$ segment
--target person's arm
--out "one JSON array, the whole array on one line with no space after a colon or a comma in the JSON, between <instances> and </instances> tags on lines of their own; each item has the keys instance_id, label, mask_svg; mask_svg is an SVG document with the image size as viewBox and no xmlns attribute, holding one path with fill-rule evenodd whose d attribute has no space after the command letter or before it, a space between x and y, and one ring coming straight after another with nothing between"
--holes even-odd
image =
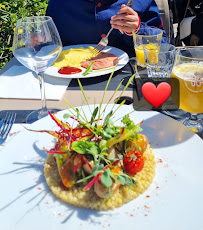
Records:
<instances>
[{"instance_id":1,"label":"person's arm","mask_svg":"<svg viewBox=\"0 0 203 230\"><path fill-rule=\"evenodd\" d=\"M152 1L152 2L148 9L145 10L145 12L140 13L140 15L131 8L125 5L122 5L117 15L112 16L111 21L111 23L110 21L112 27L121 31L125 31L127 34L131 34L131 33L136 31L139 30L139 27L142 28L157 27L163 30L163 33L162 42L166 43L167 41L167 37L166 33L163 28L163 23L159 13L159 11L155 1ZM140 16L140 21L139 19Z\"/></svg>"}]
</instances>

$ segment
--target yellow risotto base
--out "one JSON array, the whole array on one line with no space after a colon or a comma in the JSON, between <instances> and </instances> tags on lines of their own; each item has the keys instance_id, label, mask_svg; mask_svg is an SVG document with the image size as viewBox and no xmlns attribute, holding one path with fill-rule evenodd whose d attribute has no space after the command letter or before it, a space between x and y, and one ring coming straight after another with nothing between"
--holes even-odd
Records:
<instances>
[{"instance_id":1,"label":"yellow risotto base","mask_svg":"<svg viewBox=\"0 0 203 230\"><path fill-rule=\"evenodd\" d=\"M149 145L144 153L145 161L143 169L138 173L134 176L135 182L136 180L136 185L131 186L125 185L120 187L115 194L113 194L110 198L104 199L99 198L96 194L93 189L94 185L88 192L83 190L84 185L79 186L74 185L74 186L68 189L63 186L62 185L61 179L59 175L56 163L52 154L48 154L44 167L45 176L47 183L54 195L61 199L63 201L76 206L86 208L88 209L105 210L113 209L122 205L125 203L130 201L136 198L146 190L152 182L155 175L156 163L154 154L152 150Z\"/></svg>"}]
</instances>

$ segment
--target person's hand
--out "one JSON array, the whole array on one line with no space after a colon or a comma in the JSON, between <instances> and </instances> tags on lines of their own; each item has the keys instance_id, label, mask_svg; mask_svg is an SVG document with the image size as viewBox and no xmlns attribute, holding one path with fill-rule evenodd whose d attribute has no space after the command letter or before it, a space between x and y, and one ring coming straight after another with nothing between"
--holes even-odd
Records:
<instances>
[{"instance_id":1,"label":"person's hand","mask_svg":"<svg viewBox=\"0 0 203 230\"><path fill-rule=\"evenodd\" d=\"M119 29L117 30L123 31L127 33L131 33L137 30L138 27L140 23L140 20L138 14L131 8L123 4L117 15L112 16L110 21L111 25L114 29Z\"/></svg>"}]
</instances>

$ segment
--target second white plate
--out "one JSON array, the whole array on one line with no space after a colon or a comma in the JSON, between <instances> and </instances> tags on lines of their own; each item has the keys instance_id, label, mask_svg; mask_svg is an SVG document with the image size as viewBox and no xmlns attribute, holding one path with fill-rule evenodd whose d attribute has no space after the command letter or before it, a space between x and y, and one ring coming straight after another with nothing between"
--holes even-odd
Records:
<instances>
[{"instance_id":1,"label":"second white plate","mask_svg":"<svg viewBox=\"0 0 203 230\"><path fill-rule=\"evenodd\" d=\"M94 71L91 73L85 76L81 75L85 72L86 69L85 68L81 68L82 70L82 72L75 74L69 74L71 75L66 74L62 74L58 73L59 68L51 66L45 72L46 75L55 77L60 78L86 78L95 77L111 73L114 69L113 68L109 69L104 69L100 71ZM116 71L122 68L123 67L128 63L129 59L128 54L121 50L117 48L109 46L108 46L102 51L105 52L111 53L117 56L119 60L119 62L116 67L115 70ZM81 44L79 45L67 46L63 48L63 50L67 50L72 48L76 48L80 47L87 48L90 46L95 46L95 44Z\"/></svg>"}]
</instances>

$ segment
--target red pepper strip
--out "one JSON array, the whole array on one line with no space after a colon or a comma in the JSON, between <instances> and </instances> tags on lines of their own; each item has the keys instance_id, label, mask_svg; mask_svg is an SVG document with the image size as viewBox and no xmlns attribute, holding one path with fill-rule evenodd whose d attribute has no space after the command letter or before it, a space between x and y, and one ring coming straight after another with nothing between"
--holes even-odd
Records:
<instances>
[{"instance_id":1,"label":"red pepper strip","mask_svg":"<svg viewBox=\"0 0 203 230\"><path fill-rule=\"evenodd\" d=\"M78 120L78 119L74 117L69 117L72 119L78 122L80 122L80 120Z\"/></svg>"},{"instance_id":2,"label":"red pepper strip","mask_svg":"<svg viewBox=\"0 0 203 230\"><path fill-rule=\"evenodd\" d=\"M75 167L73 171L76 172L77 172L78 169L81 164L81 159L80 161Z\"/></svg>"},{"instance_id":3,"label":"red pepper strip","mask_svg":"<svg viewBox=\"0 0 203 230\"><path fill-rule=\"evenodd\" d=\"M99 178L102 174L103 173L98 173L88 184L84 187L84 191L85 189L86 191L90 189Z\"/></svg>"},{"instance_id":4,"label":"red pepper strip","mask_svg":"<svg viewBox=\"0 0 203 230\"><path fill-rule=\"evenodd\" d=\"M63 123L61 122L53 115L48 111L48 112L51 117L55 122L65 133L69 134L68 130L62 125ZM64 124L64 125L65 125L66 124Z\"/></svg>"},{"instance_id":5,"label":"red pepper strip","mask_svg":"<svg viewBox=\"0 0 203 230\"><path fill-rule=\"evenodd\" d=\"M96 122L103 119L100 119L102 118L94 120L94 122ZM91 122L92 121L87 122L90 124Z\"/></svg>"},{"instance_id":6,"label":"red pepper strip","mask_svg":"<svg viewBox=\"0 0 203 230\"><path fill-rule=\"evenodd\" d=\"M98 173L84 188L85 191L86 189L86 191L90 189L94 184L98 179L99 181L99 177L103 174L102 173ZM105 169L109 167L107 164L102 170L104 171Z\"/></svg>"},{"instance_id":7,"label":"red pepper strip","mask_svg":"<svg viewBox=\"0 0 203 230\"><path fill-rule=\"evenodd\" d=\"M45 151L49 154L66 154L66 152L62 152L54 150L48 150L50 151Z\"/></svg>"},{"instance_id":8,"label":"red pepper strip","mask_svg":"<svg viewBox=\"0 0 203 230\"><path fill-rule=\"evenodd\" d=\"M78 163L75 167L73 171L76 172L77 172L78 169L80 165L80 163Z\"/></svg>"},{"instance_id":9,"label":"red pepper strip","mask_svg":"<svg viewBox=\"0 0 203 230\"><path fill-rule=\"evenodd\" d=\"M126 127L122 127L121 135L122 133L123 135L125 128Z\"/></svg>"},{"instance_id":10,"label":"red pepper strip","mask_svg":"<svg viewBox=\"0 0 203 230\"><path fill-rule=\"evenodd\" d=\"M87 157L83 156L83 159L85 163L89 166L90 170L92 170L92 167L89 162L86 158Z\"/></svg>"}]
</instances>

